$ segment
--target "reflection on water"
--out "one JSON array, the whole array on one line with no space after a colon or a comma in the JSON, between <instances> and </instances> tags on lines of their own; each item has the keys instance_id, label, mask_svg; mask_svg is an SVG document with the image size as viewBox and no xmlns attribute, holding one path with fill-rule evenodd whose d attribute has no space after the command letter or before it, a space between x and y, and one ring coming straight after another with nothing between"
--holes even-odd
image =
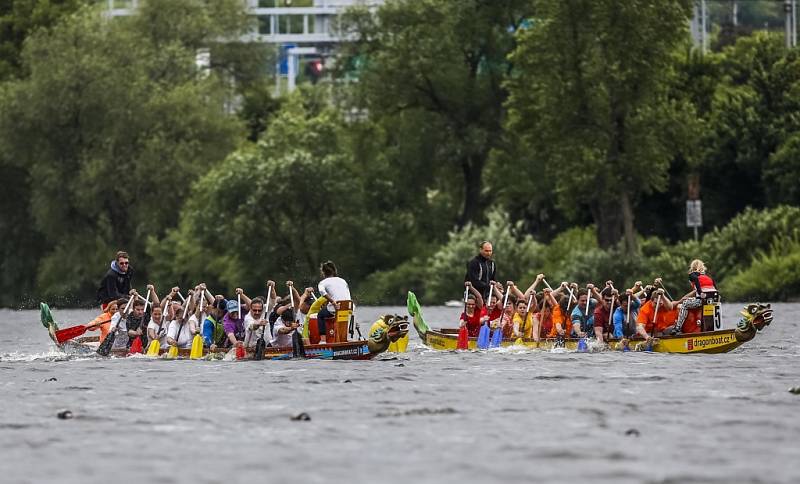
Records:
<instances>
[{"instance_id":1,"label":"reflection on water","mask_svg":"<svg viewBox=\"0 0 800 484\"><path fill-rule=\"evenodd\" d=\"M800 383L800 345L797 338L800 304L777 304L774 323L763 334L728 355L677 355L607 352L586 354L505 349L474 353L436 352L420 346L415 336L406 355L386 354L371 362L287 361L283 362L163 361L69 357L54 350L35 312L0 311L0 462L4 482L127 482L142 480L158 482L284 481L299 482L766 482L800 482L799 397L787 391ZM425 308L426 319L432 324L457 321L458 308ZM89 320L91 311L53 311L62 328ZM362 334L380 312L406 312L402 308L359 308ZM723 317L737 319L738 305L726 304ZM55 415L66 408L75 418L61 421ZM291 420L304 411L311 419Z\"/></svg>"}]
</instances>

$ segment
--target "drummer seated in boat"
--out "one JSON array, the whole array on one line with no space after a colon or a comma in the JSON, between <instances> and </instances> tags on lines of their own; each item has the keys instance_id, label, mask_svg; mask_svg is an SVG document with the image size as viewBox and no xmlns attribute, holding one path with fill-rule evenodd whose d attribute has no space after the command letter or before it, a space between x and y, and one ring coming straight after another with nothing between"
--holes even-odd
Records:
<instances>
[{"instance_id":1,"label":"drummer seated in boat","mask_svg":"<svg viewBox=\"0 0 800 484\"><path fill-rule=\"evenodd\" d=\"M318 326L323 327L326 320L335 316L337 302L351 301L351 294L347 282L342 278L338 276L338 272L335 264L331 261L325 261L320 266L320 272L323 279L319 283L318 288L321 296L327 300L328 304L321 307L317 314ZM325 331L319 331L322 341L327 335Z\"/></svg>"},{"instance_id":2,"label":"drummer seated in boat","mask_svg":"<svg viewBox=\"0 0 800 484\"><path fill-rule=\"evenodd\" d=\"M693 324L691 328L692 331L686 331L684 325L690 309L696 309L702 307L704 300L709 299L713 299L718 300L719 296L718 290L715 281L706 273L707 269L703 261L699 259L696 259L691 262L689 269L689 280L692 287L691 291L681 298L678 305L678 315L676 323L674 327L670 332L673 334L678 334L682 332L693 332L695 329Z\"/></svg>"}]
</instances>

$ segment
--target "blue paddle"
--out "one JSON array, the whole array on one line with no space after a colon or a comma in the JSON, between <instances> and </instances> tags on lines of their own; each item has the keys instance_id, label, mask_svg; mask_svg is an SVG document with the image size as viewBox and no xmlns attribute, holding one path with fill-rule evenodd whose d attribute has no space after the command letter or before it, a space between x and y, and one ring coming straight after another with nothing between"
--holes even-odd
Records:
<instances>
[{"instance_id":1,"label":"blue paddle","mask_svg":"<svg viewBox=\"0 0 800 484\"><path fill-rule=\"evenodd\" d=\"M481 327L479 333L477 341L477 345L478 349L488 349L489 345L490 331L487 320Z\"/></svg>"}]
</instances>

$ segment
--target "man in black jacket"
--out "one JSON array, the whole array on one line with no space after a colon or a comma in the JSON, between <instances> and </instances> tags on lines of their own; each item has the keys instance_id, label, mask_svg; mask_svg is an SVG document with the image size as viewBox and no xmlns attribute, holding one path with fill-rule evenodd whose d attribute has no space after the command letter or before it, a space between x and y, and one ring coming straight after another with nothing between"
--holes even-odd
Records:
<instances>
[{"instance_id":1,"label":"man in black jacket","mask_svg":"<svg viewBox=\"0 0 800 484\"><path fill-rule=\"evenodd\" d=\"M131 288L132 269L130 268L128 252L123 251L118 251L114 260L112 261L109 269L100 283L97 293L97 298L103 308L111 301L117 300L120 297L129 295Z\"/></svg>"},{"instance_id":2,"label":"man in black jacket","mask_svg":"<svg viewBox=\"0 0 800 484\"><path fill-rule=\"evenodd\" d=\"M496 265L492 258L493 251L492 244L486 240L480 244L480 253L467 263L467 272L464 280L471 282L474 287L488 302L491 288L490 281L496 280Z\"/></svg>"}]
</instances>

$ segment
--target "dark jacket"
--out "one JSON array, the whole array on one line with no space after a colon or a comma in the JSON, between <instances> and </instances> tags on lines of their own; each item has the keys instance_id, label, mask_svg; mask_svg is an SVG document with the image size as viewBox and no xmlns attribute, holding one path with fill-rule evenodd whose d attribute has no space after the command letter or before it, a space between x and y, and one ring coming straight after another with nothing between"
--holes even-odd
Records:
<instances>
[{"instance_id":1,"label":"dark jacket","mask_svg":"<svg viewBox=\"0 0 800 484\"><path fill-rule=\"evenodd\" d=\"M469 281L482 296L488 300L489 290L489 282L496 279L496 265L493 260L485 258L479 254L467 263L467 271L465 277L465 282Z\"/></svg>"},{"instance_id":2,"label":"dark jacket","mask_svg":"<svg viewBox=\"0 0 800 484\"><path fill-rule=\"evenodd\" d=\"M124 295L126 296L130 293L131 285L132 269L130 268L124 273L119 272L114 262L101 281L97 293L97 299L101 304L105 304L111 301L119 298Z\"/></svg>"}]
</instances>

